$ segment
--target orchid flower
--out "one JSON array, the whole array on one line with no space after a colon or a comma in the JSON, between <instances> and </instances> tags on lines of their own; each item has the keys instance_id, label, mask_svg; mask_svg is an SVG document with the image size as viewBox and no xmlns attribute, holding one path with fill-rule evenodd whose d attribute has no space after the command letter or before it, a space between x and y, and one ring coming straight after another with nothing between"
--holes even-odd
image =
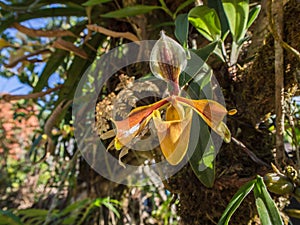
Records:
<instances>
[{"instance_id":1,"label":"orchid flower","mask_svg":"<svg viewBox=\"0 0 300 225\"><path fill-rule=\"evenodd\" d=\"M215 101L204 99L196 100L190 99L180 96L179 76L185 68L187 64L187 60L186 53L182 46L162 32L161 37L156 43L153 48L150 57L150 67L153 74L157 77L164 80L168 83L171 90L168 96L152 104L135 108L129 113L128 117L120 121L113 121L116 127L116 136L114 140L115 149L119 150L128 145L137 137L139 136L152 119L159 141L161 150L168 163L172 165L178 165L184 157L188 149L193 111L197 113L207 124L211 129L223 138L225 142L230 142L231 138L230 132L223 120L228 112L225 107Z\"/></svg>"}]
</instances>

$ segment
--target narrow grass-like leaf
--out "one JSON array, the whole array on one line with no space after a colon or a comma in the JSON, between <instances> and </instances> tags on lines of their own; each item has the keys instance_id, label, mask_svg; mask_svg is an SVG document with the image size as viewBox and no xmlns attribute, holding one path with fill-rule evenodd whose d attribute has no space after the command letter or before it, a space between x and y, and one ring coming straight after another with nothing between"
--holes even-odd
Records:
<instances>
[{"instance_id":1,"label":"narrow grass-like leaf","mask_svg":"<svg viewBox=\"0 0 300 225\"><path fill-rule=\"evenodd\" d=\"M16 17L15 13L8 17L4 20L0 21L0 33L1 33L6 29L12 26L12 24L16 22L20 22L32 19L39 18L49 17L68 16L74 16L83 17L87 15L83 6L81 11L77 8L69 7L68 8L64 7L58 7L56 8L46 8L38 9L33 12L29 13L20 14Z\"/></svg>"},{"instance_id":2,"label":"narrow grass-like leaf","mask_svg":"<svg viewBox=\"0 0 300 225\"><path fill-rule=\"evenodd\" d=\"M278 210L275 204L267 190L267 189L263 181L262 177L258 176L256 180L256 183L254 189L254 193L256 200L257 209L262 223L262 225L270 225L268 224L277 225L283 225L283 222Z\"/></svg>"},{"instance_id":3,"label":"narrow grass-like leaf","mask_svg":"<svg viewBox=\"0 0 300 225\"><path fill-rule=\"evenodd\" d=\"M186 7L191 4L195 2L194 0L189 0L185 1L177 7L177 8L174 14L176 16L178 12L179 12Z\"/></svg>"},{"instance_id":4,"label":"narrow grass-like leaf","mask_svg":"<svg viewBox=\"0 0 300 225\"><path fill-rule=\"evenodd\" d=\"M237 209L246 196L251 192L255 185L256 181L257 180L252 180L243 185L233 197L227 206L221 218L218 223L218 225L226 225L228 224L230 219L233 214Z\"/></svg>"},{"instance_id":5,"label":"narrow grass-like leaf","mask_svg":"<svg viewBox=\"0 0 300 225\"><path fill-rule=\"evenodd\" d=\"M249 13L249 16L246 28L247 30L250 27L258 16L261 9L261 7L262 6L258 5L252 8L251 9Z\"/></svg>"},{"instance_id":6,"label":"narrow grass-like leaf","mask_svg":"<svg viewBox=\"0 0 300 225\"><path fill-rule=\"evenodd\" d=\"M89 0L87 1L81 5L85 6L92 6L105 3L110 2L113 0Z\"/></svg>"},{"instance_id":7,"label":"narrow grass-like leaf","mask_svg":"<svg viewBox=\"0 0 300 225\"><path fill-rule=\"evenodd\" d=\"M20 218L16 215L10 211L6 211L0 210L0 225L8 225L6 224L13 225L21 225L24 223L22 223Z\"/></svg>"},{"instance_id":8,"label":"narrow grass-like leaf","mask_svg":"<svg viewBox=\"0 0 300 225\"><path fill-rule=\"evenodd\" d=\"M144 14L148 13L156 9L161 9L161 7L159 6L140 5L133 5L135 6L131 6L120 9L115 11L109 12L105 14L102 14L101 17L108 18L121 18L133 16L137 15Z\"/></svg>"}]
</instances>

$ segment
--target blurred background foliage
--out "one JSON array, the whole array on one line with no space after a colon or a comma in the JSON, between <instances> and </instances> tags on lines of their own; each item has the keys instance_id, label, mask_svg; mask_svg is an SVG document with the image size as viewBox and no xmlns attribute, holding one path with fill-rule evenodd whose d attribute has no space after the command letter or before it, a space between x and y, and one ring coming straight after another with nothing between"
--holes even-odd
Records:
<instances>
[{"instance_id":1,"label":"blurred background foliage","mask_svg":"<svg viewBox=\"0 0 300 225\"><path fill-rule=\"evenodd\" d=\"M210 1L132 0L71 0L67 1L51 0L14 0L0 2L0 50L1 77L6 78L17 77L18 82L8 89L11 93L2 96L0 102L0 224L179 224L179 219L184 224L216 224L229 201L238 188L258 174L264 175L272 170L253 157L253 153L268 165L275 160L272 153L275 146L274 67L274 41L268 30L267 9L266 1L250 1L251 7L262 4L262 13L251 30L244 29L242 37L224 34L227 28L222 25L222 52L217 51L208 59L220 42L215 42L214 38L221 39L218 34L211 39L201 36L201 31L191 26L186 29L188 38L180 36L184 16L179 14L187 13L196 6L202 4L218 8L221 1ZM93 171L81 156L74 138L74 129L70 103L73 98L78 82L90 65L110 50L124 43L140 40L158 40L160 30L165 30L167 34L177 39L183 46L198 49L210 45L211 50L209 54L202 56L212 68L223 90L227 107L238 109L238 114L227 122L234 136L239 138L248 148L232 143L223 147L217 159L216 180L211 189L200 183L188 164L180 173L160 186L154 186L149 179L149 187L129 187L110 182ZM299 147L300 133L300 107L298 103L299 62L290 54L286 53L285 70L286 111L284 140L288 163L299 169L300 165ZM119 88L122 81L126 83L132 77L138 78L150 73L149 67L139 64L126 67L109 80L99 96L99 103ZM284 6L286 33L284 39L287 43L299 49L300 26L290 22L297 18L300 7L296 0L291 0ZM249 197L233 219L233 224L260 224L253 201ZM290 195L284 197L274 195L282 212L290 200ZM26 87L27 92L20 95L13 94L20 87ZM233 56L225 53L231 51L237 54ZM224 22L224 15L220 15L220 20ZM248 39L243 39L245 34Z\"/></svg>"}]
</instances>

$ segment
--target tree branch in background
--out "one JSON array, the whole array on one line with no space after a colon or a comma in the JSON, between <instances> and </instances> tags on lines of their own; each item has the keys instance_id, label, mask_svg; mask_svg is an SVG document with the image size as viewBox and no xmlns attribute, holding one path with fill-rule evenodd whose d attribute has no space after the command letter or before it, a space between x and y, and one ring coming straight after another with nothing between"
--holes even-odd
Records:
<instances>
[{"instance_id":1,"label":"tree branch in background","mask_svg":"<svg viewBox=\"0 0 300 225\"><path fill-rule=\"evenodd\" d=\"M34 37L62 37L67 36L78 37L70 31L66 30L39 30L28 28L18 23L14 23L11 25L19 31L29 36Z\"/></svg>"},{"instance_id":2,"label":"tree branch in background","mask_svg":"<svg viewBox=\"0 0 300 225\"><path fill-rule=\"evenodd\" d=\"M47 54L52 53L50 49L41 49L29 54L21 56L17 58L11 62L7 64L5 64L3 65L7 68L11 68L15 67L18 63L25 61L33 61L29 59L28 58L38 55L43 54Z\"/></svg>"},{"instance_id":3,"label":"tree branch in background","mask_svg":"<svg viewBox=\"0 0 300 225\"><path fill-rule=\"evenodd\" d=\"M269 20L269 24L274 24L273 30L271 27L271 31L274 38L275 58L275 102L276 124L276 153L275 162L277 167L281 168L282 163L283 165L285 160L284 143L284 99L284 58L283 49L279 40L283 34L283 0L276 0L273 4L272 0L269 0L269 8L268 12Z\"/></svg>"},{"instance_id":4,"label":"tree branch in background","mask_svg":"<svg viewBox=\"0 0 300 225\"><path fill-rule=\"evenodd\" d=\"M50 94L50 93L60 89L64 85L59 85L54 88L50 88L46 91L42 92L31 93L26 95L18 95L4 94L1 98L8 102L11 101L25 99L33 99L45 96L45 95Z\"/></svg>"}]
</instances>

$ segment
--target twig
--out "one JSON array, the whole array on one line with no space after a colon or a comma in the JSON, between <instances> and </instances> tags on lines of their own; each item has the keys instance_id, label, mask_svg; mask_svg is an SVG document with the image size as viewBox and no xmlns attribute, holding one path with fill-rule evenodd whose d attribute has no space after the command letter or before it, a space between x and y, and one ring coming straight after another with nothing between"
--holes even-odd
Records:
<instances>
[{"instance_id":1,"label":"twig","mask_svg":"<svg viewBox=\"0 0 300 225\"><path fill-rule=\"evenodd\" d=\"M270 164L269 166L268 164L264 162L260 159L250 150L240 141L233 137L231 138L233 142L243 149L246 154L255 162L258 164L265 166L268 168L270 168Z\"/></svg>"}]
</instances>

